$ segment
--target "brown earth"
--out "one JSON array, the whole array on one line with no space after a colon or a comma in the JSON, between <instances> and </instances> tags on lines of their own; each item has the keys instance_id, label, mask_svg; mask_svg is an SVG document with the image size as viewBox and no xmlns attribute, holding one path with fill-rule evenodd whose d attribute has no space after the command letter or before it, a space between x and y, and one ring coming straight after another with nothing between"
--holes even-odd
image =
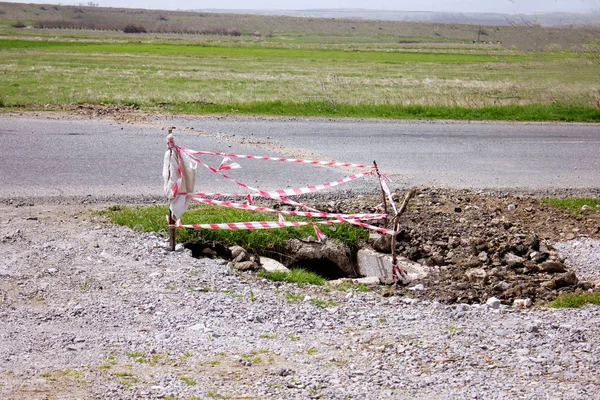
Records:
<instances>
[{"instance_id":1,"label":"brown earth","mask_svg":"<svg viewBox=\"0 0 600 400\"><path fill-rule=\"evenodd\" d=\"M457 302L482 303L493 295L509 305L518 298L529 298L536 304L557 298L558 294L586 290L592 287L591 283L577 280L564 266L552 244L557 242L583 237L600 238L600 210L591 210L575 215L556 208L536 197L467 190L424 188L410 203L409 209L402 217L397 249L399 254L419 263L432 267L432 272L426 279L410 284L421 283L428 289L421 291L408 292L414 297L452 303ZM366 204L365 199L338 202L335 208L348 212ZM404 292L405 288L399 286L393 288L392 292Z\"/></svg>"}]
</instances>

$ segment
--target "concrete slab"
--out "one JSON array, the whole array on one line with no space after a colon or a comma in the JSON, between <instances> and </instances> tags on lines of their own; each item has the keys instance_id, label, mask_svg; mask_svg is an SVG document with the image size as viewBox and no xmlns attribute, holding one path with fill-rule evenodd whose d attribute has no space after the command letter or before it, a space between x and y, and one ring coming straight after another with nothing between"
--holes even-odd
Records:
<instances>
[{"instance_id":1,"label":"concrete slab","mask_svg":"<svg viewBox=\"0 0 600 400\"><path fill-rule=\"evenodd\" d=\"M378 277L381 282L388 283L393 282L392 267L392 259L391 255L380 253L370 249L360 249L357 254L358 274L362 276L371 277ZM404 269L407 273L409 282L412 281L425 278L429 274L430 268L402 257L398 257L398 266Z\"/></svg>"}]
</instances>

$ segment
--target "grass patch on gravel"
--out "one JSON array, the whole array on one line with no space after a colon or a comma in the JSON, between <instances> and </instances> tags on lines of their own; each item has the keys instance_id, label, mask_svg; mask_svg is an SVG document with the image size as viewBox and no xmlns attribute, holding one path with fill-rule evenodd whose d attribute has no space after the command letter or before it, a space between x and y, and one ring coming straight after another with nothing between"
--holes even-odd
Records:
<instances>
[{"instance_id":1,"label":"grass patch on gravel","mask_svg":"<svg viewBox=\"0 0 600 400\"><path fill-rule=\"evenodd\" d=\"M563 209L574 215L581 215L583 212L582 207L587 205L593 210L599 210L600 204L600 199L592 198L580 198L575 197L571 198L562 199L556 198L547 198L542 201L550 204L556 208Z\"/></svg>"},{"instance_id":2,"label":"grass patch on gravel","mask_svg":"<svg viewBox=\"0 0 600 400\"><path fill-rule=\"evenodd\" d=\"M310 226L262 230L241 230L235 231L219 230L177 229L177 239L178 243L194 240L213 240L229 245L237 245L259 252L283 245L288 239L314 236L314 228ZM166 235L168 229L165 217L168 213L168 206L112 206L100 213L107 216L113 223L124 225L143 232L157 232ZM251 212L228 208L201 205L188 210L182 218L182 224L199 224L252 221L277 221L277 215ZM368 239L368 230L346 224L340 224L333 227L322 227L323 232L331 239L336 239L344 243L353 251L358 249L360 242ZM305 221L310 219L288 217L288 221Z\"/></svg>"},{"instance_id":3,"label":"grass patch on gravel","mask_svg":"<svg viewBox=\"0 0 600 400\"><path fill-rule=\"evenodd\" d=\"M306 284L321 285L319 286L325 285L326 279L316 273L299 268L293 268L289 272L285 271L265 272L263 271L258 273L258 276L274 281L293 283L295 283L300 287Z\"/></svg>"},{"instance_id":4,"label":"grass patch on gravel","mask_svg":"<svg viewBox=\"0 0 600 400\"><path fill-rule=\"evenodd\" d=\"M587 304L591 304L600 305L600 293L596 292L597 293L585 293L565 294L561 295L555 300L549 303L549 307L554 308L578 308L583 306Z\"/></svg>"}]
</instances>

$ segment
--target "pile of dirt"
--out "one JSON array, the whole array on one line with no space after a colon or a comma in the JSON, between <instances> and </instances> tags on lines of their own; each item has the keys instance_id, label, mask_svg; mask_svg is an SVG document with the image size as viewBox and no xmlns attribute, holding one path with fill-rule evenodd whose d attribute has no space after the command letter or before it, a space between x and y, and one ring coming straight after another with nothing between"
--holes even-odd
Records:
<instances>
[{"instance_id":1,"label":"pile of dirt","mask_svg":"<svg viewBox=\"0 0 600 400\"><path fill-rule=\"evenodd\" d=\"M411 200L409 209L402 217L397 247L398 253L412 260L431 267L432 273L421 282L427 290L411 292L410 296L449 303L484 303L489 297L496 297L508 304L519 298L528 298L538 303L553 299L562 293L581 291L594 287L590 283L579 280L573 271L568 271L552 245L557 242L582 237L600 238L600 210L590 210L579 216L557 209L535 197L480 192L469 190L452 190L428 188L421 189L418 195ZM362 210L367 211L374 198L362 198L325 204L321 206L343 212Z\"/></svg>"},{"instance_id":2,"label":"pile of dirt","mask_svg":"<svg viewBox=\"0 0 600 400\"><path fill-rule=\"evenodd\" d=\"M150 114L145 112L140 111L139 106L132 104L72 104L52 105L48 104L43 107L47 110L67 112L72 115L96 118L109 118L121 122L129 123L138 122L146 122L149 118Z\"/></svg>"}]
</instances>

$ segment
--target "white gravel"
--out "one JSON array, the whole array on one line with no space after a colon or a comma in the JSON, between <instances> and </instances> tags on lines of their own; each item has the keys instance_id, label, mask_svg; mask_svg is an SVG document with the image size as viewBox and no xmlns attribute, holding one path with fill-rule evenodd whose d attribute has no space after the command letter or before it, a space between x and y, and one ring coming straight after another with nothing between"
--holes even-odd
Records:
<instances>
[{"instance_id":1,"label":"white gravel","mask_svg":"<svg viewBox=\"0 0 600 400\"><path fill-rule=\"evenodd\" d=\"M578 277L583 280L587 280L595 284L600 288L600 241L589 238L580 239L557 243L555 246L559 251L559 255L565 259L565 263L568 268L575 270Z\"/></svg>"},{"instance_id":2,"label":"white gravel","mask_svg":"<svg viewBox=\"0 0 600 400\"><path fill-rule=\"evenodd\" d=\"M95 216L78 216L61 206L0 207L0 398L108 399L185 398L364 399L399 398L453 399L581 399L600 398L600 307L592 306L574 310L519 310L462 305L447 306L399 297L384 298L375 293L347 292L312 286L301 288L288 284L276 285L267 281L233 273L219 260L196 260L186 252L166 252L164 239L98 223Z\"/></svg>"}]
</instances>

